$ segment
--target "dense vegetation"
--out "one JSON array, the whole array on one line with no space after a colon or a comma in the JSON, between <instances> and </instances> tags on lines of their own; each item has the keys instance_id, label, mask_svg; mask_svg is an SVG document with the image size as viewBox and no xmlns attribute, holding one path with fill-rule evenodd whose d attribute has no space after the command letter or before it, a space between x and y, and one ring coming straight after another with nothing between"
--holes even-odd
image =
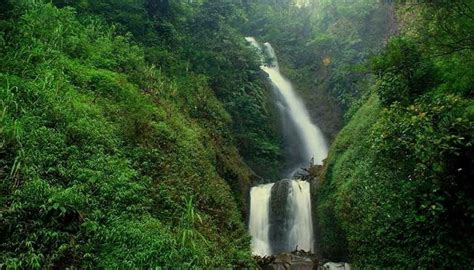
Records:
<instances>
[{"instance_id":1,"label":"dense vegetation","mask_svg":"<svg viewBox=\"0 0 474 270\"><path fill-rule=\"evenodd\" d=\"M231 24L239 18L239 11L232 5L213 4L213 1L194 5L172 1L41 1L1 1L0 16L0 94L1 98L0 137L0 239L0 268L152 268L156 267L209 268L251 265L248 238L243 221L249 184L257 178L242 159L238 151L256 168L277 168L279 157L278 135L274 132L263 79L260 75L255 56ZM273 175L270 169L261 172Z\"/></svg>"},{"instance_id":2,"label":"dense vegetation","mask_svg":"<svg viewBox=\"0 0 474 270\"><path fill-rule=\"evenodd\" d=\"M133 33L133 39L143 45L146 61L155 66L168 77L186 77L191 73L197 75L204 79L232 118L231 126L235 143L244 159L261 177L273 179L277 177L280 158L280 141L276 130L273 112L269 100L264 78L259 71L257 58L248 47L238 29L245 19L245 15L242 6L220 1L196 1L190 5L189 1L163 1L145 0L123 1L80 1L54 0L58 6L73 5L81 16L99 15L99 18L115 25L120 34ZM211 111L201 101L194 104L187 104L187 107L198 106L195 110L201 110L200 106ZM192 93L186 93L184 99L192 99Z\"/></svg>"},{"instance_id":3,"label":"dense vegetation","mask_svg":"<svg viewBox=\"0 0 474 270\"><path fill-rule=\"evenodd\" d=\"M454 3L438 2L399 7L399 17L403 27L401 35L392 38L382 53L372 60L372 69L376 82L371 86L369 96L338 136L334 143L322 177L322 185L317 195L317 205L316 217L319 222L321 251L323 255L335 259L349 259L362 268L387 268L410 269L419 267L433 269L465 269L474 267L474 249L472 232L474 228L474 191L472 166L474 123L473 83L474 58L472 29L474 25L474 1L462 1Z\"/></svg>"}]
</instances>

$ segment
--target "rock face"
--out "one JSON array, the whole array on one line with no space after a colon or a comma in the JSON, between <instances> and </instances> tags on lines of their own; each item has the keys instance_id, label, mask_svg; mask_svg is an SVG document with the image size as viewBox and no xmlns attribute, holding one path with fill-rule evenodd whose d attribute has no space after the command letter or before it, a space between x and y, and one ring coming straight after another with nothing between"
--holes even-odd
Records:
<instances>
[{"instance_id":1,"label":"rock face","mask_svg":"<svg viewBox=\"0 0 474 270\"><path fill-rule=\"evenodd\" d=\"M291 253L283 253L274 257L274 261L262 267L263 270L313 270L319 264L310 258L306 256L302 256Z\"/></svg>"},{"instance_id":2,"label":"rock face","mask_svg":"<svg viewBox=\"0 0 474 270\"><path fill-rule=\"evenodd\" d=\"M319 260L316 254L302 250L296 250L292 252L285 252L278 255L266 256L262 257L258 256L253 256L259 268L256 269L267 270L351 270L350 264L343 262L339 262L339 263L323 261Z\"/></svg>"},{"instance_id":3,"label":"rock face","mask_svg":"<svg viewBox=\"0 0 474 270\"><path fill-rule=\"evenodd\" d=\"M293 219L289 218L291 214L290 207L288 203L288 193L291 186L291 180L283 180L274 184L271 191L270 208L269 212L270 216L269 239L273 254L279 254L290 250L294 250L297 247L288 247L288 239L289 231L293 225Z\"/></svg>"}]
</instances>

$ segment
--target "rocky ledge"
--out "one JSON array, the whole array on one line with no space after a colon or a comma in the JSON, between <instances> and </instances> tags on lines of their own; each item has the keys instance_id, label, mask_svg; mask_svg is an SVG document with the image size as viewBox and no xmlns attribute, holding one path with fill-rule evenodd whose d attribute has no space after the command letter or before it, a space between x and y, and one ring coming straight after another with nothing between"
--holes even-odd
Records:
<instances>
[{"instance_id":1,"label":"rocky ledge","mask_svg":"<svg viewBox=\"0 0 474 270\"><path fill-rule=\"evenodd\" d=\"M292 252L287 252L276 255L262 257L258 256L254 257L258 265L258 269L265 270L351 270L349 263L343 263L327 262L323 260L318 260L315 254L301 250L296 250Z\"/></svg>"}]
</instances>

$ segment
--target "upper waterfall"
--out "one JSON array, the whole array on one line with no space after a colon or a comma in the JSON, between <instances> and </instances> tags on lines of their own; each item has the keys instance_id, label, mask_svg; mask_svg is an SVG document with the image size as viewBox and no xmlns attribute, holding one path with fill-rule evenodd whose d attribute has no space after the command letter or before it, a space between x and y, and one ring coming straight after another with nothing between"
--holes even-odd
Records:
<instances>
[{"instance_id":1,"label":"upper waterfall","mask_svg":"<svg viewBox=\"0 0 474 270\"><path fill-rule=\"evenodd\" d=\"M276 102L282 117L283 132L289 158L289 167L284 176L291 178L303 167L307 167L308 163L313 159L315 164L322 164L322 161L327 157L328 147L325 139L320 129L312 121L304 103L296 94L291 83L281 74L276 55L274 50L270 43L264 43L262 47L253 37L247 37L246 40L255 47L268 58L270 63L262 64L266 61L262 61L261 69L267 73L272 84L276 95Z\"/></svg>"}]
</instances>

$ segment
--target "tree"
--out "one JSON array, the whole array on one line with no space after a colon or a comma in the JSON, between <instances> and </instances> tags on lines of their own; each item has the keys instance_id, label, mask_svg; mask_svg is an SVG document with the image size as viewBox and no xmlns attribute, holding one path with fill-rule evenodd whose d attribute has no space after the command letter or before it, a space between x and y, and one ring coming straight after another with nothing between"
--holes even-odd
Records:
<instances>
[{"instance_id":1,"label":"tree","mask_svg":"<svg viewBox=\"0 0 474 270\"><path fill-rule=\"evenodd\" d=\"M374 59L373 64L373 70L379 80L377 89L381 102L386 105L389 105L396 101L406 104L412 102L416 97L433 88L436 84L435 68L433 64L430 60L423 57L415 42L405 38L392 38L384 52Z\"/></svg>"}]
</instances>

